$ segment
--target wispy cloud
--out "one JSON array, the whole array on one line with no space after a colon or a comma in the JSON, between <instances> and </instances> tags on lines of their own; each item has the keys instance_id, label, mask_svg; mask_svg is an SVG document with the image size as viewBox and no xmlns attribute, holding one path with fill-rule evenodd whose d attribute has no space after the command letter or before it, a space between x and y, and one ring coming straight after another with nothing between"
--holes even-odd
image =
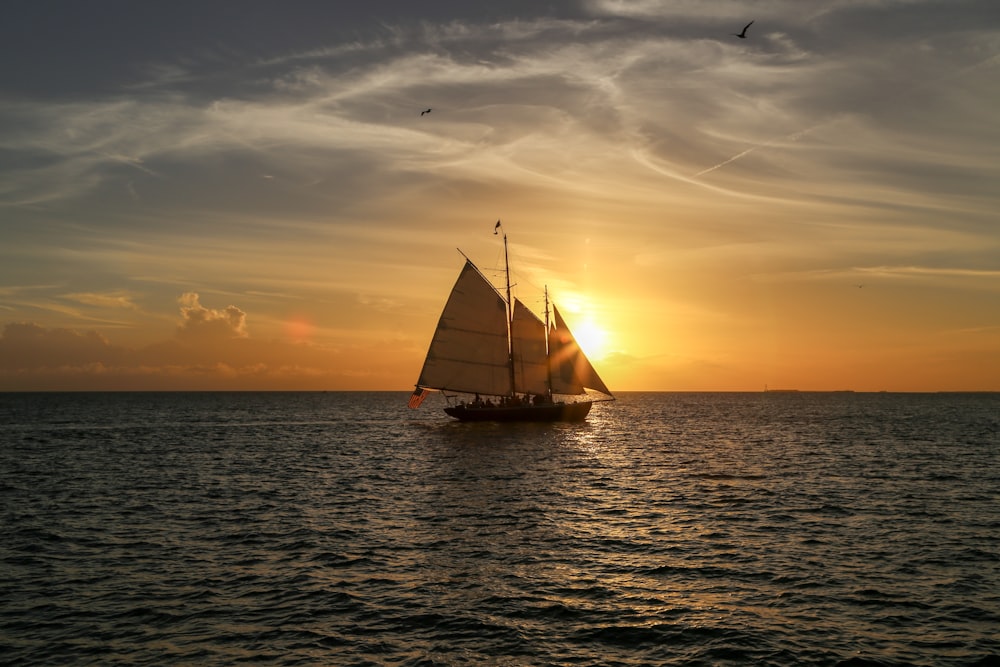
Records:
<instances>
[{"instance_id":1,"label":"wispy cloud","mask_svg":"<svg viewBox=\"0 0 1000 667\"><path fill-rule=\"evenodd\" d=\"M495 158L521 168L525 178L555 171L537 160L558 152L529 150L545 137L571 156L599 151L603 156L639 151L668 166L663 172L709 177L723 168L754 157L751 169L772 165L771 157L759 158L761 149L788 148L819 127L831 141L850 146L843 132L833 132L828 119L872 109L869 86L853 57L848 70L802 52L737 50L719 37L710 40L643 32L598 21L536 20L503 25L445 24L394 37L392 54L384 54L378 41L370 49L379 58L354 62L347 71L337 67L337 57L345 48L356 54L370 51L360 42L265 61L273 83L253 94L205 100L191 93L132 95L127 99L45 106L40 110L26 102L5 111L16 126L32 115L31 130L3 138L7 148L49 156L51 166L9 174L6 202L35 203L83 193L115 177L116 163L168 177L172 174L156 164L250 150L263 167L298 164L311 152L363 151L385 175L396 169L443 168L460 163L465 172L495 173ZM837 97L843 111L818 117L812 107ZM439 109L419 126L416 111L428 102ZM892 123L898 137L900 123L925 121L911 110ZM989 69L992 55L962 70L974 77L979 68ZM617 3L599 3L595 9L614 14L625 10ZM630 10L632 14L655 12L658 2ZM897 60L904 56L886 51L873 61ZM691 6L673 10L673 14L698 13ZM953 147L947 156L954 160L962 153ZM945 151L944 135L933 155ZM895 152L889 144L881 147L887 157ZM842 3L843 8L858 9L859 3ZM602 169L590 178L608 177Z\"/></svg>"},{"instance_id":2,"label":"wispy cloud","mask_svg":"<svg viewBox=\"0 0 1000 667\"><path fill-rule=\"evenodd\" d=\"M137 308L132 296L126 293L119 291L108 293L95 293L91 292L81 293L73 293L65 294L64 298L87 305L133 310Z\"/></svg>"},{"instance_id":3,"label":"wispy cloud","mask_svg":"<svg viewBox=\"0 0 1000 667\"><path fill-rule=\"evenodd\" d=\"M1000 291L1000 282L991 282L1000 277L1000 269L983 269L944 267L910 266L874 266L872 267L860 267L855 270L860 273L884 277L915 278L941 277L964 278L979 280L985 279L985 284L990 286L995 291Z\"/></svg>"}]
</instances>

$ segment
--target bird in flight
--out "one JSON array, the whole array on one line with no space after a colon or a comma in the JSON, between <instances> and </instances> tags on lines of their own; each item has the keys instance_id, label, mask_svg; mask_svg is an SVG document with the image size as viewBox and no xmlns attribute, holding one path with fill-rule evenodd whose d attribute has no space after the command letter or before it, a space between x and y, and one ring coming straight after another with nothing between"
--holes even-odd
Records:
<instances>
[{"instance_id":1,"label":"bird in flight","mask_svg":"<svg viewBox=\"0 0 1000 667\"><path fill-rule=\"evenodd\" d=\"M748 28L752 25L754 21L752 20L751 22L746 25L743 29L741 33L732 33L732 35L739 37L737 38L745 39L746 37L746 32Z\"/></svg>"},{"instance_id":2,"label":"bird in flight","mask_svg":"<svg viewBox=\"0 0 1000 667\"><path fill-rule=\"evenodd\" d=\"M420 115L422 116L431 112L432 110L433 109L429 108L421 112Z\"/></svg>"}]
</instances>

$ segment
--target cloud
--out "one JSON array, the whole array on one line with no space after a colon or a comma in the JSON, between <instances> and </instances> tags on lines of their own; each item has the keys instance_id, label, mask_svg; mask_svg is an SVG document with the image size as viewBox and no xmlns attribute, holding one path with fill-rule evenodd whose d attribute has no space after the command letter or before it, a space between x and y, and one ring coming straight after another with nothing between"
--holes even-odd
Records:
<instances>
[{"instance_id":1,"label":"cloud","mask_svg":"<svg viewBox=\"0 0 1000 667\"><path fill-rule=\"evenodd\" d=\"M177 334L180 339L191 342L216 342L248 337L246 326L246 314L236 306L231 305L221 310L211 309L201 306L198 293L188 292L180 297L182 321L178 327Z\"/></svg>"},{"instance_id":2,"label":"cloud","mask_svg":"<svg viewBox=\"0 0 1000 667\"><path fill-rule=\"evenodd\" d=\"M203 76L203 85L168 79L161 86L88 101L44 104L10 100L0 108L0 120L13 130L0 136L0 145L31 160L7 173L0 199L21 206L83 196L113 182L128 201L150 201L149 192L187 190L184 199L206 208L278 206L319 213L333 202L361 207L381 193L433 176L438 183L477 182L541 188L561 196L574 191L595 191L610 179L631 190L648 181L648 196L661 195L665 179L690 185L692 173L716 192L739 196L775 194L775 183L783 183L782 196L802 199L843 186L866 168L872 181L889 179L883 195L921 189L941 174L903 169L913 163L953 165L947 186L971 175L960 166L994 172L966 148L993 120L985 116L970 124L953 124L954 113L967 115L980 97L937 94L951 72L989 79L990 39L953 19L945 24L977 48L965 53L950 47L945 34L904 53L878 43L872 30L856 52L829 54L803 48L828 21L864 23L865 16L907 3L837 2L821 15L805 17L788 2L764 2L761 12L781 17L780 39L762 36L748 48L711 31L712 22L744 11L732 1L706 14L702 3L590 2L593 19L532 18L497 23L464 21L386 26L381 34L246 63L206 61L185 66ZM912 145L932 121L923 100L933 100L936 118L948 118L918 147ZM246 173L273 175L275 190L247 187ZM761 173L812 178L795 193L782 178L762 182ZM430 122L414 122L426 102L436 108ZM990 181L984 177L967 187L981 193ZM858 119L852 127L833 122L848 114ZM812 142L799 141L819 127ZM216 188L199 187L212 178Z\"/></svg>"},{"instance_id":3,"label":"cloud","mask_svg":"<svg viewBox=\"0 0 1000 667\"><path fill-rule=\"evenodd\" d=\"M8 371L98 363L117 363L122 360L124 351L114 346L100 333L93 331L81 332L63 328L48 329L32 323L9 323L4 328L3 335L0 339L0 370Z\"/></svg>"},{"instance_id":4,"label":"cloud","mask_svg":"<svg viewBox=\"0 0 1000 667\"><path fill-rule=\"evenodd\" d=\"M217 310L202 305L198 293L190 292L180 296L180 320L174 337L134 348L113 344L102 333L65 328L51 328L28 322L7 323L0 334L0 391L97 390L328 390L364 389L382 390L399 386L398 371L411 365L411 342L370 337L333 347L311 342L300 336L292 340L263 340L251 338L246 325L248 314L236 305Z\"/></svg>"},{"instance_id":5,"label":"cloud","mask_svg":"<svg viewBox=\"0 0 1000 667\"><path fill-rule=\"evenodd\" d=\"M930 279L937 281L937 279L963 279L973 284L979 285L984 289L991 291L1000 292L1000 269L990 269L914 266L874 266L857 268L856 272L877 277L894 278Z\"/></svg>"},{"instance_id":6,"label":"cloud","mask_svg":"<svg viewBox=\"0 0 1000 667\"><path fill-rule=\"evenodd\" d=\"M64 298L86 305L104 308L134 310L138 308L130 295L118 291L109 293L100 293L90 292L65 294Z\"/></svg>"}]
</instances>

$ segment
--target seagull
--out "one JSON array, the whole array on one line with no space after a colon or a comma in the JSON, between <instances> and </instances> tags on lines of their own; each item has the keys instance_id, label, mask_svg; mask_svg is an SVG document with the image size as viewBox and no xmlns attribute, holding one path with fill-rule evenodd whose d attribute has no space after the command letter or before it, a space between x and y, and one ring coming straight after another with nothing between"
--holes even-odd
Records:
<instances>
[{"instance_id":1,"label":"seagull","mask_svg":"<svg viewBox=\"0 0 1000 667\"><path fill-rule=\"evenodd\" d=\"M422 116L431 112L432 110L433 109L429 108L421 112L420 115Z\"/></svg>"},{"instance_id":2,"label":"seagull","mask_svg":"<svg viewBox=\"0 0 1000 667\"><path fill-rule=\"evenodd\" d=\"M737 38L745 39L746 37L746 32L748 28L752 25L754 21L752 21L746 25L743 29L741 33L732 33L732 35L739 37Z\"/></svg>"}]
</instances>

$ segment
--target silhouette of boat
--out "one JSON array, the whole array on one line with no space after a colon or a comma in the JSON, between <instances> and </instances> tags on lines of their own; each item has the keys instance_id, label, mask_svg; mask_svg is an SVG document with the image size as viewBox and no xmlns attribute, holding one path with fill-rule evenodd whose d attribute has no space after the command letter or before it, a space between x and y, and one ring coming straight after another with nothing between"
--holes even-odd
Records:
<instances>
[{"instance_id":1,"label":"silhouette of boat","mask_svg":"<svg viewBox=\"0 0 1000 667\"><path fill-rule=\"evenodd\" d=\"M444 408L446 414L463 421L530 422L585 421L595 400L587 395L588 388L606 396L597 400L615 400L580 347L553 303L550 321L548 293L545 289L545 315L543 320L516 298L511 297L507 237L504 233L506 295L502 294L467 257L440 317L415 389L409 400L409 407L416 409L431 390L443 392L450 404Z\"/></svg>"}]
</instances>

